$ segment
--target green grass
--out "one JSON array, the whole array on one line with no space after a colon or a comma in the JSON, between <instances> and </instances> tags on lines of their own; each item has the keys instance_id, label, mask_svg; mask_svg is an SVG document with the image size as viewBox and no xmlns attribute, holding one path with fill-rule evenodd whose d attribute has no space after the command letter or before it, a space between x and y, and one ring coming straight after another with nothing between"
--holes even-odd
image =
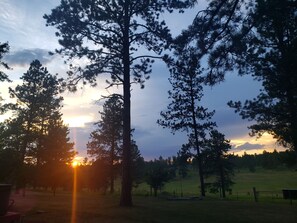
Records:
<instances>
[{"instance_id":1,"label":"green grass","mask_svg":"<svg viewBox=\"0 0 297 223\"><path fill-rule=\"evenodd\" d=\"M153 223L162 223L167 222L174 223L183 222L187 223L194 222L205 223L220 222L233 223L255 222L259 223L270 222L268 223L278 222L295 223L297 218L297 205L257 203L241 201L227 201L215 199L209 199L190 201L170 201L163 199L141 196L134 196L134 207L130 208L122 208L118 206L119 196L105 196L94 193L89 193L85 192L78 195L76 217L76 223L93 223L97 222L118 223L138 223L142 222ZM71 193L59 192L55 198L50 193L34 192L29 192L24 199L21 195L15 195L14 199L16 200L15 210L20 211L24 216L23 223L63 223L70 222L71 218Z\"/></svg>"},{"instance_id":2,"label":"green grass","mask_svg":"<svg viewBox=\"0 0 297 223\"><path fill-rule=\"evenodd\" d=\"M259 169L254 173L244 170L236 173L234 181L236 182L233 188L233 194L228 196L226 200L219 199L219 195L213 195L207 194L206 198L202 200L186 201L168 201L165 196L157 198L145 196L149 194L149 187L145 184L140 185L134 192L133 200L134 208L119 208L119 192L112 196L104 196L97 193L93 193L84 191L79 194L77 200L77 209L76 214L78 223L108 222L109 223L144 222L151 223L168 222L172 223L179 222L197 222L201 223L220 222L236 223L247 222L256 222L258 223L267 222L271 223L276 222L297 223L297 200L294 200L292 206L289 201L283 199L281 193L282 188L297 188L297 171L284 170L274 171ZM59 191L55 197L49 192L40 192L28 191L26 197L14 194L15 204L14 209L20 212L25 216L22 223L63 223L70 222L71 218L71 205L72 200L71 193L67 192ZM199 196L199 180L196 172L192 172L189 177L182 181L184 196ZM178 196L181 188L181 183L178 179L165 185L163 192L172 195L174 190ZM256 187L260 192L259 203L253 202L253 197L251 193L252 187ZM272 194L262 191L270 191L279 193L278 197Z\"/></svg>"}]
</instances>

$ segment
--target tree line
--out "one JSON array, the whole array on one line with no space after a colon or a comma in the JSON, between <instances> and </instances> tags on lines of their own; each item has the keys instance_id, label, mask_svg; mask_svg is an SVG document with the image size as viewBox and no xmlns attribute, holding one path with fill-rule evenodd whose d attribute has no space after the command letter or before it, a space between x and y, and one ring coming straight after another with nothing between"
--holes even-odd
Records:
<instances>
[{"instance_id":1,"label":"tree line","mask_svg":"<svg viewBox=\"0 0 297 223\"><path fill-rule=\"evenodd\" d=\"M209 166L216 169L222 186L226 180L224 168L229 167L225 162L224 154L230 147L228 140L216 128L216 124L211 119L215 113L200 105L203 94L203 86L213 86L225 80L225 73L232 72L242 75L250 75L263 86L260 93L255 99L247 100L243 103L239 101L231 101L227 104L244 119L254 120L256 124L250 125L251 135L260 136L265 132L272 134L280 144L296 152L297 145L296 58L297 47L296 28L296 2L287 0L256 0L252 1L236 0L209 1L205 9L198 11L191 25L174 38L162 17L163 13L186 13L187 9L195 6L200 1L190 0L183 1L179 0L169 1L164 0L142 1L135 0L115 1L92 0L76 1L64 0L45 17L48 26L55 26L61 47L55 51L64 57L69 65L69 77L63 85L74 91L79 81L96 87L97 76L101 74L111 74L107 82L109 87L123 85L122 104L122 129L120 135L115 135L99 123L98 132L93 132L93 139L98 139L98 151L103 154L108 144L110 154L115 157L120 153L122 169L122 183L120 203L123 206L132 206L133 166L133 146L130 109L131 85L136 82L142 87L152 71L152 65L156 59L164 60L169 69L172 89L169 93L170 105L161 112L160 125L174 131L185 131L188 135L188 141L181 152L196 157L199 171L201 196L205 196L205 187L204 178L208 173L208 167L204 166L203 150L208 151ZM10 126L19 125L23 128L12 128L12 132L19 129L22 131L10 135L11 148L18 151L17 159L20 167L30 158L37 164L49 161L41 155L48 148L46 137L54 125L66 134L68 128L63 126L59 112L59 99L53 95L50 107L46 107L42 98L46 92L41 92L40 101L36 101L38 108L34 108L34 104L28 104L24 87L9 90L10 94L19 100L20 104L6 106L14 111L16 117L10 121ZM35 61L27 73L28 77L36 68L45 74L48 73ZM88 59L88 64L73 65L70 61L81 58ZM69 152L73 152L67 138L63 137L65 149ZM105 142L99 135L105 135L114 139L109 142ZM8 44L1 44L2 52L7 53ZM1 71L1 80L7 80L7 76ZM117 154L117 148L121 144L122 152ZM1 65L8 69L8 64L2 63ZM22 136L22 143L12 143L18 141ZM120 143L116 141L118 136L122 139ZM110 159L109 166L114 165ZM24 77L24 81L31 82ZM2 111L7 108L1 106Z\"/></svg>"}]
</instances>

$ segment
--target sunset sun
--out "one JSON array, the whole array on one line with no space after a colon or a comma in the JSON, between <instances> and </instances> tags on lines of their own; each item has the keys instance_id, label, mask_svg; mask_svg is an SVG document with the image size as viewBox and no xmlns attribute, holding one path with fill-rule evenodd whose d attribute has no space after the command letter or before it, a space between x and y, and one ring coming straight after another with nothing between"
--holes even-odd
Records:
<instances>
[{"instance_id":1,"label":"sunset sun","mask_svg":"<svg viewBox=\"0 0 297 223\"><path fill-rule=\"evenodd\" d=\"M73 160L71 164L73 168L76 168L79 164L80 163L76 160Z\"/></svg>"}]
</instances>

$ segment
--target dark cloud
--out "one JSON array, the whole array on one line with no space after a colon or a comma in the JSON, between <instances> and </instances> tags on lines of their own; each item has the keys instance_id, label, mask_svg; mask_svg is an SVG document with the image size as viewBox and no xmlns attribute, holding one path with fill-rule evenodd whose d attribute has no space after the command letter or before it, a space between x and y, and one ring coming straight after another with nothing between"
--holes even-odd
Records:
<instances>
[{"instance_id":1,"label":"dark cloud","mask_svg":"<svg viewBox=\"0 0 297 223\"><path fill-rule=\"evenodd\" d=\"M44 65L45 65L50 62L54 59L54 56L49 55L49 51L44 49L36 48L34 49L25 49L9 53L9 54L4 57L4 59L11 67L16 66L29 66L29 65L33 60L37 59Z\"/></svg>"},{"instance_id":2,"label":"dark cloud","mask_svg":"<svg viewBox=\"0 0 297 223\"><path fill-rule=\"evenodd\" d=\"M266 146L262 144L252 144L247 142L242 145L238 146L234 146L232 150L232 151L236 152L243 151L255 150L259 149L262 149Z\"/></svg>"}]
</instances>

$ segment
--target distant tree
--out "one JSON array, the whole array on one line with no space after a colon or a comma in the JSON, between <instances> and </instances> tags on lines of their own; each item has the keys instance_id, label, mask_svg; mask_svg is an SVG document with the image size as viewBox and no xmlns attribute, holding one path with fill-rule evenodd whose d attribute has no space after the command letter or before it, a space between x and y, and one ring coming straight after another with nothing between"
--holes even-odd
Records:
<instances>
[{"instance_id":1,"label":"distant tree","mask_svg":"<svg viewBox=\"0 0 297 223\"><path fill-rule=\"evenodd\" d=\"M146 164L145 180L148 185L150 186L154 193L154 196L157 196L158 192L158 190L161 190L165 183L169 181L172 177L171 169L166 160L160 159L148 162Z\"/></svg>"},{"instance_id":2,"label":"distant tree","mask_svg":"<svg viewBox=\"0 0 297 223\"><path fill-rule=\"evenodd\" d=\"M286 165L288 168L292 168L292 167L296 166L297 162L297 155L295 151L291 151L287 150L283 152L279 152L279 158L282 164Z\"/></svg>"},{"instance_id":3,"label":"distant tree","mask_svg":"<svg viewBox=\"0 0 297 223\"><path fill-rule=\"evenodd\" d=\"M101 116L101 120L95 124L97 127L97 129L91 133L90 137L91 141L87 145L89 155L101 159L105 159L108 163L109 168L110 186L110 193L114 193L114 181L117 167L121 158L122 150L123 121L123 105L122 96L114 94L109 97L103 105L103 111L99 112Z\"/></svg>"},{"instance_id":4,"label":"distant tree","mask_svg":"<svg viewBox=\"0 0 297 223\"><path fill-rule=\"evenodd\" d=\"M181 183L181 196L183 196L183 179L188 175L189 169L189 162L193 155L188 153L188 147L187 149L186 145L182 145L182 147L180 151L178 151L177 156L174 160L173 162L175 163L178 175L180 179Z\"/></svg>"},{"instance_id":5,"label":"distant tree","mask_svg":"<svg viewBox=\"0 0 297 223\"><path fill-rule=\"evenodd\" d=\"M208 174L214 174L216 177L216 181L211 184L211 190L215 192L220 191L223 198L227 197L226 196L226 191L229 190L233 183L231 177L234 171L232 162L230 162L228 153L231 148L230 141L225 139L224 135L216 130L212 130L210 133L210 137L207 141L206 139L205 148L203 152L205 159L205 169Z\"/></svg>"},{"instance_id":6,"label":"distant tree","mask_svg":"<svg viewBox=\"0 0 297 223\"><path fill-rule=\"evenodd\" d=\"M251 16L253 25L248 39L241 40L244 47L240 49L239 53L245 55L245 62L243 64L255 79L262 82L263 88L261 92L255 99L245 101L245 103L237 102L229 102L229 106L233 107L240 115L243 119L254 120L256 123L250 126L252 136L260 136L266 132L272 134L277 140L281 144L297 151L297 103L296 99L297 95L297 77L296 73L297 67L297 26L296 22L297 16L297 6L293 4L291 0L280 1L282 0L271 0L271 1L257 0Z\"/></svg>"},{"instance_id":7,"label":"distant tree","mask_svg":"<svg viewBox=\"0 0 297 223\"><path fill-rule=\"evenodd\" d=\"M123 168L121 198L120 203L123 206L131 206L132 202L131 155L131 135L130 88L132 82L141 84L143 86L144 81L149 78L153 58L161 58L163 52L168 46L166 39L170 39L170 35L169 30L164 21L162 21L160 15L166 11L172 12L175 8L181 10L191 6L197 1L192 0L182 1L178 0L170 1L141 1L135 0L116 1L90 0L74 0L76 1L65 0L48 15L44 16L48 25L57 27L58 31L56 34L60 38L59 42L63 48L56 51L71 59L84 57L88 59L88 65L76 67L71 66L74 70L70 71L70 86L76 85L79 80L83 80L84 83L89 82L92 86L96 86L96 77L100 74L110 74L111 78L110 85L123 85L124 110L123 119ZM139 45L149 50L148 54L138 54Z\"/></svg>"},{"instance_id":8,"label":"distant tree","mask_svg":"<svg viewBox=\"0 0 297 223\"><path fill-rule=\"evenodd\" d=\"M215 111L210 112L200 104L203 94L203 84L206 80L201 75L201 71L199 68L199 61L194 57L190 56L193 49L189 48L188 50L180 54L178 59L173 65L171 61L171 75L169 80L172 86L172 90L169 93L169 99L172 100L165 111L161 111L161 117L163 117L156 122L163 127L170 128L174 132L179 130L188 132L189 141L191 141L190 145L196 150L198 163L201 189L201 196L205 196L204 180L202 162L200 155L201 151L200 141L204 139L206 134L206 131L212 128L216 124L210 121Z\"/></svg>"}]
</instances>

